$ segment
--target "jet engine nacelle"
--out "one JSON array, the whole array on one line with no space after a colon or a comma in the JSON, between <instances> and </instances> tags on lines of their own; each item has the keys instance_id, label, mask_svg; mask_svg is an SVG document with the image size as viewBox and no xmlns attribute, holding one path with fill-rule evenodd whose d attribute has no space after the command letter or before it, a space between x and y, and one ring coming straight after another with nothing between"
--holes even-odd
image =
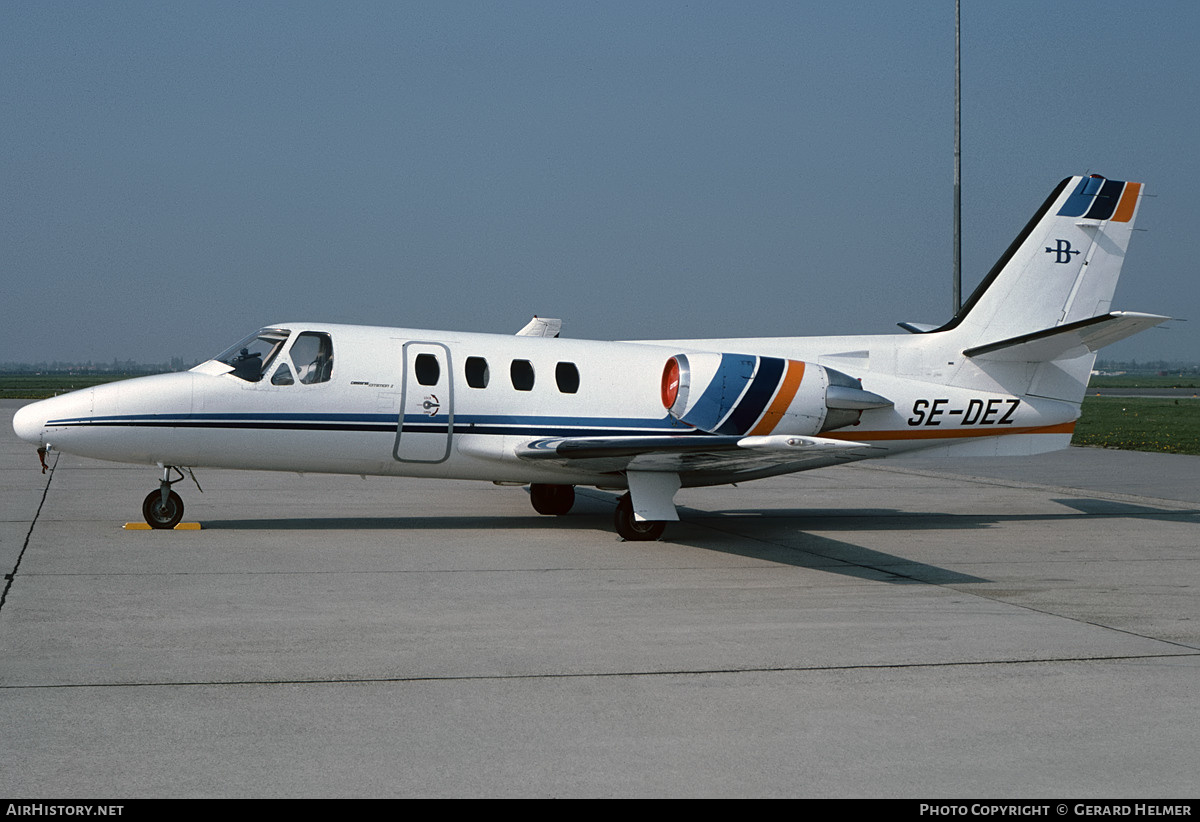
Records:
<instances>
[{"instance_id":1,"label":"jet engine nacelle","mask_svg":"<svg viewBox=\"0 0 1200 822\"><path fill-rule=\"evenodd\" d=\"M758 435L777 434L812 435L856 423L865 409L890 407L893 402L863 389L858 381L842 372L809 362L772 357L722 353L692 353L675 355L667 360L663 371L661 388L663 405L673 417L688 425L710 433L726 435Z\"/></svg>"}]
</instances>

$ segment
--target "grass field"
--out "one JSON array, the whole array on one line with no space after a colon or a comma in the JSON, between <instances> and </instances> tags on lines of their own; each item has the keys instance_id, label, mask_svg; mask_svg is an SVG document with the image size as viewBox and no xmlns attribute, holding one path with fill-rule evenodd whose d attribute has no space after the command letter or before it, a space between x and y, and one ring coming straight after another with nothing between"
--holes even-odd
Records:
<instances>
[{"instance_id":1,"label":"grass field","mask_svg":"<svg viewBox=\"0 0 1200 822\"><path fill-rule=\"evenodd\" d=\"M1089 382L1089 389L1100 388L1200 388L1200 378L1195 375L1179 375L1169 376L1147 375L1120 375L1118 376L1093 376Z\"/></svg>"},{"instance_id":2,"label":"grass field","mask_svg":"<svg viewBox=\"0 0 1200 822\"><path fill-rule=\"evenodd\" d=\"M8 374L0 376L0 399L42 399L70 391L128 378L135 375L122 374L82 375L51 374L47 375Z\"/></svg>"},{"instance_id":3,"label":"grass field","mask_svg":"<svg viewBox=\"0 0 1200 822\"><path fill-rule=\"evenodd\" d=\"M1146 451L1200 455L1200 399L1170 399L1103 397L1088 396L1084 399L1082 417L1077 424L1072 444L1077 445ZM90 375L86 376L50 375L0 375L0 398L36 399L125 378L130 375ZM1183 386L1178 378L1138 378L1137 387L1153 387L1144 380L1162 380L1158 387ZM1089 387L1134 387L1127 378L1109 378L1122 380L1121 385Z\"/></svg>"},{"instance_id":4,"label":"grass field","mask_svg":"<svg viewBox=\"0 0 1200 822\"><path fill-rule=\"evenodd\" d=\"M1200 455L1200 400L1188 398L1177 399L1104 397L1084 397L1081 418L1077 424L1071 444L1131 450Z\"/></svg>"}]
</instances>

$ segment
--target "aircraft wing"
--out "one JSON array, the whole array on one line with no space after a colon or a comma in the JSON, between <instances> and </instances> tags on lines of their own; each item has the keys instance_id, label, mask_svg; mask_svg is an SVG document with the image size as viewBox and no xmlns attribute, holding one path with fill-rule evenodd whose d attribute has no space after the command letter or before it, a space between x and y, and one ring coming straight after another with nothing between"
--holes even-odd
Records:
<instances>
[{"instance_id":1,"label":"aircraft wing","mask_svg":"<svg viewBox=\"0 0 1200 822\"><path fill-rule=\"evenodd\" d=\"M603 473L626 471L669 472L686 476L690 473L710 473L733 474L786 473L866 458L876 447L863 443L808 436L778 435L762 436L664 435L635 437L621 436L542 438L531 440L517 447L516 454L520 459Z\"/></svg>"}]
</instances>

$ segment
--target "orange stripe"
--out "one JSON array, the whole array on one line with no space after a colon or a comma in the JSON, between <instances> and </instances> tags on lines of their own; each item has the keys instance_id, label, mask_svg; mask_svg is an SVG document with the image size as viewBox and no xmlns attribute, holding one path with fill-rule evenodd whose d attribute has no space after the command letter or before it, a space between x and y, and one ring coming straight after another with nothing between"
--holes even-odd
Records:
<instances>
[{"instance_id":1,"label":"orange stripe","mask_svg":"<svg viewBox=\"0 0 1200 822\"><path fill-rule=\"evenodd\" d=\"M770 433L776 426L790 405L797 392L802 380L805 368L804 362L800 361L787 360L787 368L781 386L769 407L755 427L750 431L750 435L764 435Z\"/></svg>"},{"instance_id":2,"label":"orange stripe","mask_svg":"<svg viewBox=\"0 0 1200 822\"><path fill-rule=\"evenodd\" d=\"M823 436L833 439L852 441L926 440L933 439L965 438L1020 434L1050 434L1073 433L1076 423L1074 421L1050 426L997 429L977 428L967 428L936 430L927 429L913 430L895 430L852 432L826 432Z\"/></svg>"},{"instance_id":3,"label":"orange stripe","mask_svg":"<svg viewBox=\"0 0 1200 822\"><path fill-rule=\"evenodd\" d=\"M1134 182L1128 182L1126 186L1120 201L1111 221L1116 222L1128 222L1132 217L1135 209L1142 184Z\"/></svg>"}]
</instances>

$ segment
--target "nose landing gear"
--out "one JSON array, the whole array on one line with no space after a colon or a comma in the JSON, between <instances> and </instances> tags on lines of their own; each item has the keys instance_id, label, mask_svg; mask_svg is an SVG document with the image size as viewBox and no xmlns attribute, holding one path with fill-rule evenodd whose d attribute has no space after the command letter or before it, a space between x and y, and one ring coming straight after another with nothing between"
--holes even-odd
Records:
<instances>
[{"instance_id":1,"label":"nose landing gear","mask_svg":"<svg viewBox=\"0 0 1200 822\"><path fill-rule=\"evenodd\" d=\"M184 478L184 474L177 466L162 466L163 472L160 488L149 493L143 502L142 511L144 519L152 529L172 529L181 522L184 512L184 505L180 495L171 488L173 484ZM174 479L170 479L171 470L179 475Z\"/></svg>"},{"instance_id":2,"label":"nose landing gear","mask_svg":"<svg viewBox=\"0 0 1200 822\"><path fill-rule=\"evenodd\" d=\"M152 529L173 529L183 519L184 507L181 497L167 486L166 493L158 490L152 491L144 500L142 510L145 521L149 524Z\"/></svg>"}]
</instances>

